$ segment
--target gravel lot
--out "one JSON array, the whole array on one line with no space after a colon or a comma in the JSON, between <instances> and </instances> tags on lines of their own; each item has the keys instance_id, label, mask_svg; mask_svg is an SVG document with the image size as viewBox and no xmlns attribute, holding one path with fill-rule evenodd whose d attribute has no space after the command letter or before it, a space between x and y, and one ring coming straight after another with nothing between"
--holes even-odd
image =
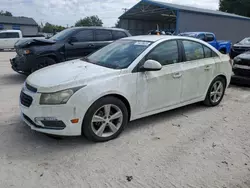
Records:
<instances>
[{"instance_id":1,"label":"gravel lot","mask_svg":"<svg viewBox=\"0 0 250 188\"><path fill-rule=\"evenodd\" d=\"M56 140L30 130L25 124L21 122L19 116L18 99L21 86L26 76L19 75L10 69L9 59L16 54L12 52L0 52L0 59L0 166L0 188L16 187L21 188L54 187L65 188L63 187L104 188L108 187L117 188L127 187L136 188L213 188L250 188L250 89L235 86L231 86L227 91L224 99L220 106L213 108L208 108L198 104L189 106L132 122L118 139L104 143L91 143L81 137L67 138Z\"/></svg>"}]
</instances>

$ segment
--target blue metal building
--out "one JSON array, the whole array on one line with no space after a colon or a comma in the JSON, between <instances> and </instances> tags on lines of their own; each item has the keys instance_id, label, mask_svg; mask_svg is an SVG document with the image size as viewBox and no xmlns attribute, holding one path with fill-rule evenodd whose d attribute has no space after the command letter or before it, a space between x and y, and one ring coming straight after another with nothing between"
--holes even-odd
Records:
<instances>
[{"instance_id":1,"label":"blue metal building","mask_svg":"<svg viewBox=\"0 0 250 188\"><path fill-rule=\"evenodd\" d=\"M156 29L157 25L161 30L170 31L177 33L183 32L202 31L212 32L215 33L218 39L222 39L229 40L233 42L240 40L245 37L250 37L250 18L245 17L234 14L231 14L219 11L204 9L196 8L187 6L179 5L156 1L150 0L142 0L122 15L120 17L120 28L126 29L130 31L132 35L136 35L147 34L148 31Z\"/></svg>"}]
</instances>

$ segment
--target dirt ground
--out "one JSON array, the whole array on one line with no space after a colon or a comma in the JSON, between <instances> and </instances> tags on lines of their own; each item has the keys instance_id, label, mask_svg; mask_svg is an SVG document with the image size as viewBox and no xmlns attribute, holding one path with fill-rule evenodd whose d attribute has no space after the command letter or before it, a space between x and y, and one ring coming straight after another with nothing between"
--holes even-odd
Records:
<instances>
[{"instance_id":1,"label":"dirt ground","mask_svg":"<svg viewBox=\"0 0 250 188\"><path fill-rule=\"evenodd\" d=\"M0 52L0 184L0 188L34 188L42 187L47 188L81 187L86 188L128 188L246 188L250 188L250 88L233 86L228 89L225 98L219 107L208 108L198 104L188 106L132 122L129 125L119 138L105 143L92 143L81 137L66 138L59 140L53 139L39 133L30 130L19 118L18 100L21 87L26 77L13 72L9 63L9 59L14 56L15 52Z\"/></svg>"}]
</instances>

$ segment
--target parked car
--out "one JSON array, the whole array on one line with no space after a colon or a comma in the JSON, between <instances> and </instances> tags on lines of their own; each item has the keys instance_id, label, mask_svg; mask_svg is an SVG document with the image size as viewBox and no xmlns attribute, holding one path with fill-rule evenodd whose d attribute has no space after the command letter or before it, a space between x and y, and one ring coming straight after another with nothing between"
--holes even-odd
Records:
<instances>
[{"instance_id":1,"label":"parked car","mask_svg":"<svg viewBox=\"0 0 250 188\"><path fill-rule=\"evenodd\" d=\"M232 83L241 84L245 84L250 85L250 51L248 51L239 55L234 58L233 69L234 75L232 77Z\"/></svg>"},{"instance_id":2,"label":"parked car","mask_svg":"<svg viewBox=\"0 0 250 188\"><path fill-rule=\"evenodd\" d=\"M250 51L250 37L247 37L233 45L231 49L230 56L232 59L239 55L248 51Z\"/></svg>"},{"instance_id":3,"label":"parked car","mask_svg":"<svg viewBox=\"0 0 250 188\"><path fill-rule=\"evenodd\" d=\"M229 54L231 49L232 44L231 41L223 41L217 40L215 34L207 32L185 32L178 35L183 36L185 36L197 38L206 42L207 42L218 50L222 53L225 54Z\"/></svg>"},{"instance_id":4,"label":"parked car","mask_svg":"<svg viewBox=\"0 0 250 188\"><path fill-rule=\"evenodd\" d=\"M34 130L48 134L73 136L84 134L89 140L96 141L105 141L116 138L122 131L130 121L200 101L209 106L215 106L220 103L224 95L225 90L230 82L232 71L229 56L222 54L210 45L203 41L186 37L174 36L157 36L143 35L118 40L113 43L82 59L74 60L42 69L30 75L27 79L22 89L20 96L20 103L21 115L24 121Z\"/></svg>"},{"instance_id":5,"label":"parked car","mask_svg":"<svg viewBox=\"0 0 250 188\"><path fill-rule=\"evenodd\" d=\"M41 35L29 35L23 36L21 31L19 30L3 30L5 31L0 31L0 50L7 49L13 49L16 42L23 39L31 39L29 38L36 39L41 39L45 38L44 36L40 34Z\"/></svg>"},{"instance_id":6,"label":"parked car","mask_svg":"<svg viewBox=\"0 0 250 188\"><path fill-rule=\"evenodd\" d=\"M32 39L24 41L20 41L16 43L15 47L17 54L15 58L11 60L12 69L17 72L28 75L33 72L47 66L55 64L61 62L78 58L83 57L109 44L115 40L126 37L131 36L129 32L125 30L121 29L112 28L94 27L77 27L73 28L66 29L55 35L49 39Z\"/></svg>"}]
</instances>

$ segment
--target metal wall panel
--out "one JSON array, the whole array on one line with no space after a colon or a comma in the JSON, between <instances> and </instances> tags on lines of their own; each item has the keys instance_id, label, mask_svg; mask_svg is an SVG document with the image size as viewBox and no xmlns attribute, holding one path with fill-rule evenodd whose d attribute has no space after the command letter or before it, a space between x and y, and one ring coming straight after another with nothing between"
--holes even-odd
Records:
<instances>
[{"instance_id":1,"label":"metal wall panel","mask_svg":"<svg viewBox=\"0 0 250 188\"><path fill-rule=\"evenodd\" d=\"M38 26L30 26L20 25L20 30L21 30L23 35L36 35L38 32ZM11 24L3 24L4 30L13 30L13 25Z\"/></svg>"},{"instance_id":2,"label":"metal wall panel","mask_svg":"<svg viewBox=\"0 0 250 188\"><path fill-rule=\"evenodd\" d=\"M148 31L153 30L157 28L157 23L162 31L164 28L164 30L168 29L175 30L176 27L175 26L176 24L175 23L171 23L167 21L145 21L145 20L121 19L120 22L120 27L124 29L129 30L129 32L133 35L140 35L147 34Z\"/></svg>"},{"instance_id":3,"label":"metal wall panel","mask_svg":"<svg viewBox=\"0 0 250 188\"><path fill-rule=\"evenodd\" d=\"M229 40L233 42L234 43L246 37L250 37L250 21L233 18L217 16L201 14L197 13L185 12L180 12L178 20L178 24L179 32L205 31L215 33L216 36L218 40Z\"/></svg>"}]
</instances>

